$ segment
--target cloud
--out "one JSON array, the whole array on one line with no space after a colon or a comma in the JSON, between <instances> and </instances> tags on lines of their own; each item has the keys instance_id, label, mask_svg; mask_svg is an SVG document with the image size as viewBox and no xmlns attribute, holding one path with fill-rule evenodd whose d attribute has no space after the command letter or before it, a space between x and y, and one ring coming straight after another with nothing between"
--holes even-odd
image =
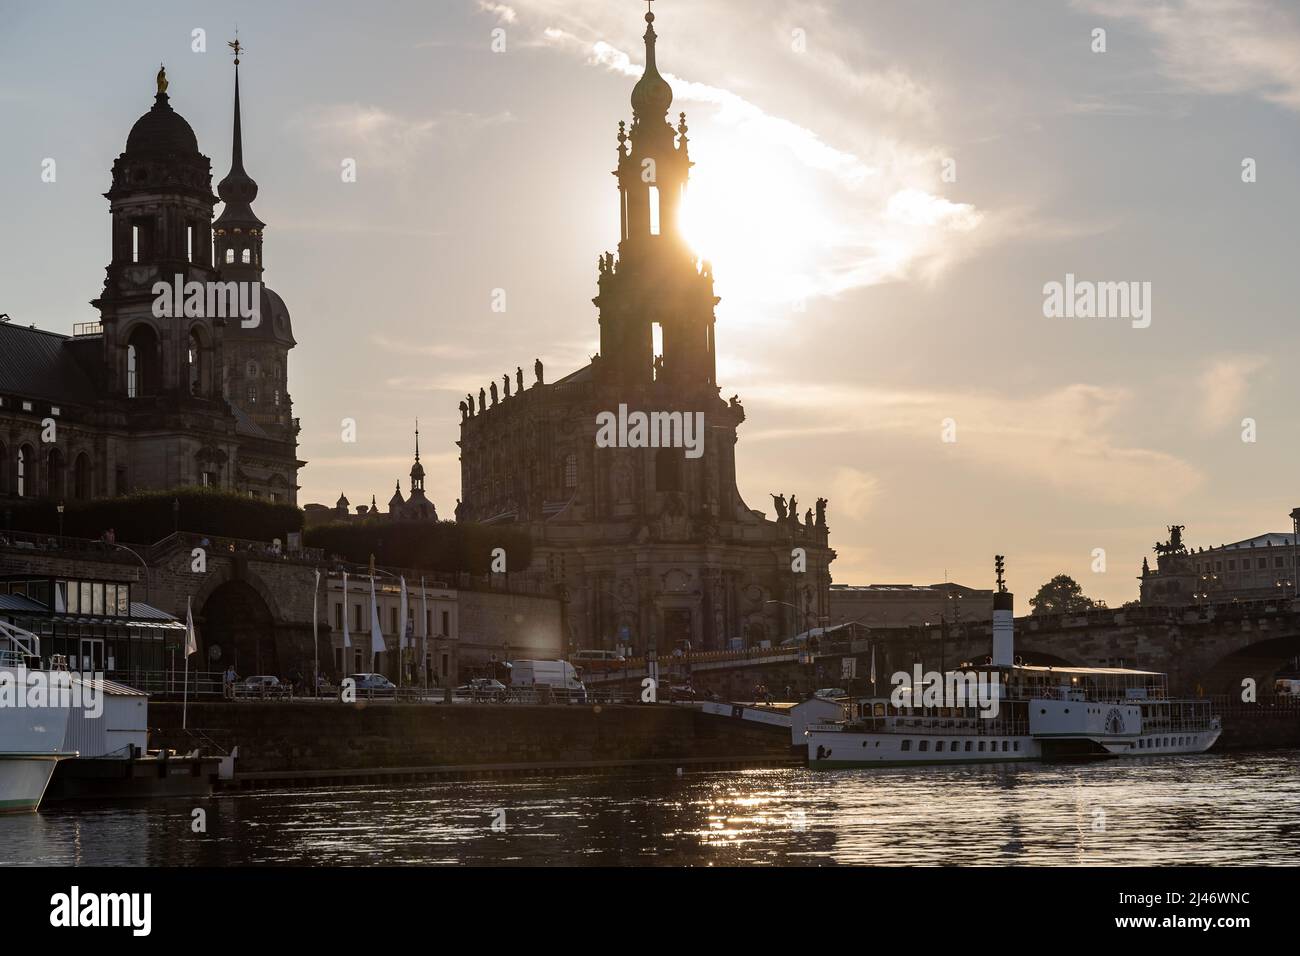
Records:
<instances>
[{"instance_id":1,"label":"cloud","mask_svg":"<svg viewBox=\"0 0 1300 956\"><path fill-rule=\"evenodd\" d=\"M891 451L930 468L936 455L946 467L965 467L995 474L1007 483L1039 483L1055 493L1103 503L1160 505L1182 501L1203 483L1202 471L1178 457L1159 450L1128 445L1115 433L1137 402L1129 390L1077 383L1036 395L1010 396L987 393L881 389L848 385L748 385L742 390L750 406L764 406L755 417L768 421L783 413L818 422L812 427L794 426L744 434L746 443L826 433L862 437L882 433L909 444L907 451ZM861 482L848 488L867 507L875 488ZM951 417L956 423L956 443L942 443L942 422Z\"/></svg>"},{"instance_id":2,"label":"cloud","mask_svg":"<svg viewBox=\"0 0 1300 956\"><path fill-rule=\"evenodd\" d=\"M1203 425L1210 429L1222 427L1239 419L1243 413L1250 385L1256 373L1269 365L1267 358L1252 356L1239 356L1214 361L1201 375L1197 391L1200 398L1200 415Z\"/></svg>"},{"instance_id":3,"label":"cloud","mask_svg":"<svg viewBox=\"0 0 1300 956\"><path fill-rule=\"evenodd\" d=\"M830 499L835 502L836 511L852 519L861 519L867 515L875 503L879 490L879 480L869 473L851 467L838 467L832 475L830 486Z\"/></svg>"},{"instance_id":4,"label":"cloud","mask_svg":"<svg viewBox=\"0 0 1300 956\"><path fill-rule=\"evenodd\" d=\"M1163 72L1168 77L1194 91L1219 95L1253 95L1291 110L1300 111L1300 13L1293 7L1261 0L1167 0L1158 4L1145 0L1074 0L1074 7L1095 15L1134 22L1152 35Z\"/></svg>"},{"instance_id":5,"label":"cloud","mask_svg":"<svg viewBox=\"0 0 1300 956\"><path fill-rule=\"evenodd\" d=\"M462 133L515 121L509 111L487 114L453 111L444 112L435 117L408 117L377 106L357 104L332 104L308 108L290 120L290 127L305 132L315 144L314 148L332 167L343 157L355 158L360 168L392 171L412 168L419 157L432 147L438 133L452 129Z\"/></svg>"}]
</instances>

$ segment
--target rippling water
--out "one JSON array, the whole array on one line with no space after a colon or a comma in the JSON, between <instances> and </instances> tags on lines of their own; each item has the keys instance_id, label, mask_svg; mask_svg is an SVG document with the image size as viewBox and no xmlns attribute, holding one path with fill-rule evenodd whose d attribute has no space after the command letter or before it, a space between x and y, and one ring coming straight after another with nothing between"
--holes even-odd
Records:
<instances>
[{"instance_id":1,"label":"rippling water","mask_svg":"<svg viewBox=\"0 0 1300 956\"><path fill-rule=\"evenodd\" d=\"M0 863L147 865L326 864L339 865L504 864L513 865L962 864L1089 865L1164 864L1299 864L1300 860L1300 750L1064 765L1030 764L823 771L789 769L715 773L646 773L237 793L201 801L167 800L122 807L57 808L37 815L0 817ZM191 832L192 809L207 809L207 834ZM491 828L504 808L504 833Z\"/></svg>"}]
</instances>

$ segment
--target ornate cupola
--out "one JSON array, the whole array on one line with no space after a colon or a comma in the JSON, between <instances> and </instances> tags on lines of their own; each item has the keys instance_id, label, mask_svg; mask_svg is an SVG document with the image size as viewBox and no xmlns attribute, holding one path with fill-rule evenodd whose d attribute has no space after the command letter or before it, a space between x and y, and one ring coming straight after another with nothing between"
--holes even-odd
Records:
<instances>
[{"instance_id":1,"label":"ornate cupola","mask_svg":"<svg viewBox=\"0 0 1300 956\"><path fill-rule=\"evenodd\" d=\"M230 44L235 53L235 83L231 170L218 185L217 193L226 206L214 224L217 265L225 279L254 281L260 278L263 269L262 244L264 224L253 212L251 205L258 193L258 185L244 169L243 160L239 68L241 47L237 39Z\"/></svg>"}]
</instances>

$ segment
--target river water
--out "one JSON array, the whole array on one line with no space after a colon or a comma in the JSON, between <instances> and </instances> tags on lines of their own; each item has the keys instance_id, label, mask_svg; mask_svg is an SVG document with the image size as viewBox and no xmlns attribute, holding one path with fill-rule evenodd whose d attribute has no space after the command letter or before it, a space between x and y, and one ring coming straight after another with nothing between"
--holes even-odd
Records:
<instances>
[{"instance_id":1,"label":"river water","mask_svg":"<svg viewBox=\"0 0 1300 956\"><path fill-rule=\"evenodd\" d=\"M33 815L0 817L0 864L91 865L427 865L434 864L585 865L903 864L1032 865L1300 864L1300 750L1121 760L1078 765L1027 764L822 771L783 769L676 774L672 771L232 793L201 801L165 800L122 806L58 807ZM195 809L204 810L206 832L195 833Z\"/></svg>"}]
</instances>

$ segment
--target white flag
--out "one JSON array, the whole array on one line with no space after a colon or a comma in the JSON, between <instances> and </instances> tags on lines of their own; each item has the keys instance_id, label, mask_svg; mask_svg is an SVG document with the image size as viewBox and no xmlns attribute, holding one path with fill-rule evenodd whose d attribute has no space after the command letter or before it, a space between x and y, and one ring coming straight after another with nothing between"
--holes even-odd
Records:
<instances>
[{"instance_id":1,"label":"white flag","mask_svg":"<svg viewBox=\"0 0 1300 956\"><path fill-rule=\"evenodd\" d=\"M384 641L380 624L373 574L370 578L371 598L371 654L386 653L386 645Z\"/></svg>"},{"instance_id":2,"label":"white flag","mask_svg":"<svg viewBox=\"0 0 1300 956\"><path fill-rule=\"evenodd\" d=\"M187 596L187 617L186 621L187 633L185 649L185 654L186 658L196 653L198 649L194 624L192 615L191 598Z\"/></svg>"},{"instance_id":3,"label":"white flag","mask_svg":"<svg viewBox=\"0 0 1300 956\"><path fill-rule=\"evenodd\" d=\"M349 626L348 621L350 616L348 602L347 577L347 573L345 570L342 575L343 588L342 603L343 637L343 649L349 649L353 646L350 639Z\"/></svg>"},{"instance_id":4,"label":"white flag","mask_svg":"<svg viewBox=\"0 0 1300 956\"><path fill-rule=\"evenodd\" d=\"M407 645L408 609L407 605L408 595L404 576L399 578L400 584L399 636L399 650L404 649Z\"/></svg>"}]
</instances>

